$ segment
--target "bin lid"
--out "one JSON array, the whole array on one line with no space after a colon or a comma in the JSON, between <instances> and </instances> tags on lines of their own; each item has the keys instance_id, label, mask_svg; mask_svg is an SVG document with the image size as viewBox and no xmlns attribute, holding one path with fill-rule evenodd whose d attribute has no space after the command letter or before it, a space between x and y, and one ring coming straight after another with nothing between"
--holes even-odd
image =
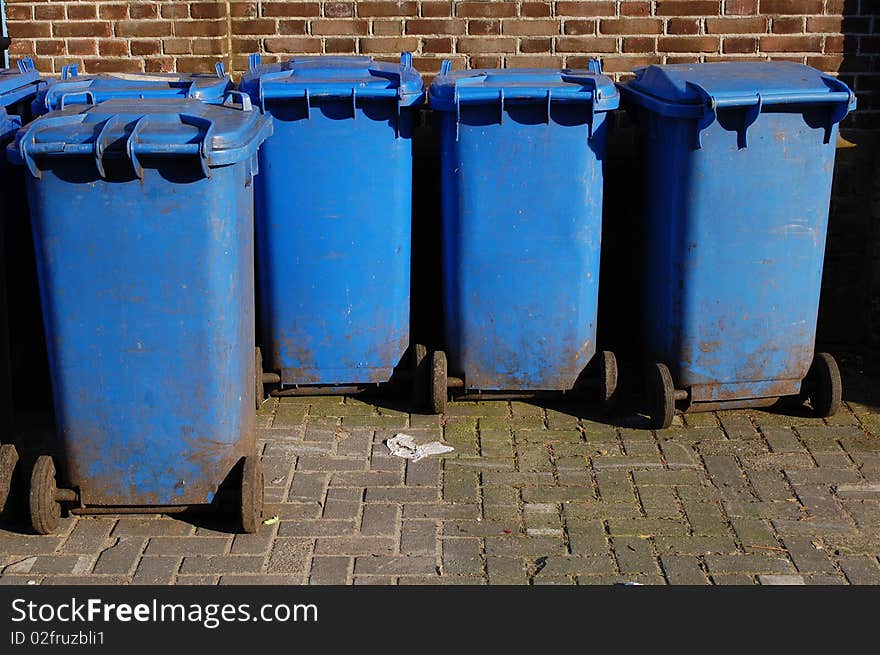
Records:
<instances>
[{"instance_id":1,"label":"bin lid","mask_svg":"<svg viewBox=\"0 0 880 655\"><path fill-rule=\"evenodd\" d=\"M218 65L215 73L160 73L152 74L130 73L108 73L89 75L79 75L75 66L65 66L61 79L51 80L47 88L41 91L35 100L35 112L42 113L62 108L69 104L92 104L114 98L145 98L170 97L193 98L210 102L222 101L226 92L232 88L232 81L222 65Z\"/></svg>"},{"instance_id":2,"label":"bin lid","mask_svg":"<svg viewBox=\"0 0 880 655\"><path fill-rule=\"evenodd\" d=\"M720 106L743 106L754 103L759 94L764 104L796 104L804 102L837 102L843 99L854 104L855 97L844 83L811 67L794 62L721 62L646 66L634 70L635 78L624 84L623 89L645 93L666 103L691 105L704 104L708 98ZM846 97L832 95L836 93L845 93Z\"/></svg>"},{"instance_id":3,"label":"bin lid","mask_svg":"<svg viewBox=\"0 0 880 655\"><path fill-rule=\"evenodd\" d=\"M258 55L251 55L249 72L244 75L239 88L262 105L263 100L270 98L337 97L396 98L402 107L424 102L424 84L420 74L413 66L411 53L403 53L399 64L377 61L368 56L309 56L297 57L281 63L262 65Z\"/></svg>"},{"instance_id":4,"label":"bin lid","mask_svg":"<svg viewBox=\"0 0 880 655\"><path fill-rule=\"evenodd\" d=\"M139 177L143 174L138 160L140 156L183 157L198 157L205 175L210 176L209 168L236 163L254 155L260 144L272 133L272 118L253 108L247 95L232 91L223 104L209 104L193 99L162 98L140 99L111 99L96 105L72 105L63 110L53 111L35 120L17 133L14 144L10 145L10 160L17 163L25 163L36 178L41 176L34 157L93 156L102 176L104 158L129 158Z\"/></svg>"},{"instance_id":5,"label":"bin lid","mask_svg":"<svg viewBox=\"0 0 880 655\"><path fill-rule=\"evenodd\" d=\"M20 117L13 115L9 115L4 107L0 106L0 139L2 139L5 144L9 138L10 138L21 125ZM0 160L4 157L0 152Z\"/></svg>"},{"instance_id":6,"label":"bin lid","mask_svg":"<svg viewBox=\"0 0 880 655\"><path fill-rule=\"evenodd\" d=\"M429 100L432 108L440 110L454 110L457 104L503 102L508 100L546 102L549 96L550 101L591 102L595 111L610 111L619 106L619 94L611 78L601 74L601 69L597 60L592 60L589 69L549 69L539 68L483 69L451 71L451 66L445 62L440 74L434 80L429 91Z\"/></svg>"},{"instance_id":7,"label":"bin lid","mask_svg":"<svg viewBox=\"0 0 880 655\"><path fill-rule=\"evenodd\" d=\"M14 68L0 68L0 104L5 107L17 102L36 92L41 81L39 72L35 69L33 60L29 58L24 58L18 61L18 66Z\"/></svg>"}]
</instances>

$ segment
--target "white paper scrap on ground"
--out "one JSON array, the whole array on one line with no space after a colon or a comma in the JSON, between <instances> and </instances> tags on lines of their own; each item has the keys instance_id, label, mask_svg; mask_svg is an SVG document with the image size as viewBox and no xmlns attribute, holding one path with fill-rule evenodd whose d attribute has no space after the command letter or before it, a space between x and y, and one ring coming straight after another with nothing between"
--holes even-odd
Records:
<instances>
[{"instance_id":1,"label":"white paper scrap on ground","mask_svg":"<svg viewBox=\"0 0 880 655\"><path fill-rule=\"evenodd\" d=\"M386 445L391 453L393 455L414 461L415 462L432 455L436 455L454 451L454 448L435 441L425 444L416 444L415 439L410 435L399 433L386 441Z\"/></svg>"}]
</instances>

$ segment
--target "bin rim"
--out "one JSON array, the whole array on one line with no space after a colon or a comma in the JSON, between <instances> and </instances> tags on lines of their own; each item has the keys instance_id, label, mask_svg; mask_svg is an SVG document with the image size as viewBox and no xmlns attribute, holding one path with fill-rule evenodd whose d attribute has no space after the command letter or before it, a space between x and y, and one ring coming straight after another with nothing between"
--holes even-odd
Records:
<instances>
[{"instance_id":1,"label":"bin rim","mask_svg":"<svg viewBox=\"0 0 880 655\"><path fill-rule=\"evenodd\" d=\"M222 62L218 62L213 73L111 73L79 74L76 65L64 66L61 78L47 79L47 86L39 92L33 103L34 112L40 114L63 108L69 103L92 104L113 98L137 98L172 97L193 98L208 102L220 102L233 87L232 79L226 72Z\"/></svg>"},{"instance_id":2,"label":"bin rim","mask_svg":"<svg viewBox=\"0 0 880 655\"><path fill-rule=\"evenodd\" d=\"M249 70L243 76L239 85L240 90L250 95L253 101L264 109L266 99L352 98L381 99L396 99L399 108L422 104L425 98L424 82L420 73L414 67L411 53L403 52L398 64L377 60L367 55L346 56L324 55L295 57L279 63L262 64L259 54L252 54L249 59Z\"/></svg>"},{"instance_id":3,"label":"bin rim","mask_svg":"<svg viewBox=\"0 0 880 655\"><path fill-rule=\"evenodd\" d=\"M105 177L103 159L129 158L139 178L144 176L139 157L196 157L206 177L210 177L210 169L253 159L263 141L271 135L273 127L272 117L255 110L246 94L233 91L228 94L223 104L211 104L192 99L159 98L147 100L137 99L113 99L94 105L73 105L41 116L16 132L15 140L6 148L10 162L26 165L33 176L40 179L41 172L35 158L93 157L101 176Z\"/></svg>"},{"instance_id":4,"label":"bin rim","mask_svg":"<svg viewBox=\"0 0 880 655\"><path fill-rule=\"evenodd\" d=\"M848 86L837 78L797 62L739 62L730 61L689 64L651 65L634 69L634 78L618 84L625 101L645 108L660 115L677 118L700 118L714 113L719 109L739 107L750 108L777 105L804 105L827 104L837 106L833 122L838 122L857 106L856 96ZM801 78L795 84L794 75Z\"/></svg>"},{"instance_id":5,"label":"bin rim","mask_svg":"<svg viewBox=\"0 0 880 655\"><path fill-rule=\"evenodd\" d=\"M529 102L542 103L555 102L591 104L593 112L604 112L614 110L619 106L620 96L612 80L603 74L598 60L592 59L586 69L518 68L490 68L453 71L450 62L444 62L439 75L434 80L429 90L429 102L432 108L439 111L457 111L462 104L489 104L511 102Z\"/></svg>"}]
</instances>

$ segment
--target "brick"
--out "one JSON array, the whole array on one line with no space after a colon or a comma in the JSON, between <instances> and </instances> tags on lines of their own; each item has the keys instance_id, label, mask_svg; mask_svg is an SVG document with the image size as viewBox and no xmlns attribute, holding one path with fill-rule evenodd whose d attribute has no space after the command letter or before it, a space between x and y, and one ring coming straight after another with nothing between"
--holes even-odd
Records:
<instances>
[{"instance_id":1,"label":"brick","mask_svg":"<svg viewBox=\"0 0 880 655\"><path fill-rule=\"evenodd\" d=\"M412 19L406 21L406 34L423 34L432 35L436 34L451 35L459 35L465 33L466 21L454 19Z\"/></svg>"},{"instance_id":2,"label":"brick","mask_svg":"<svg viewBox=\"0 0 880 655\"><path fill-rule=\"evenodd\" d=\"M558 21L550 19L546 20L510 21L504 21L502 25L502 31L504 35L521 36L545 36L558 34L560 30L560 25Z\"/></svg>"},{"instance_id":3,"label":"brick","mask_svg":"<svg viewBox=\"0 0 880 655\"><path fill-rule=\"evenodd\" d=\"M154 21L145 21L127 20L125 21L119 21L115 26L115 32L117 37L151 37L170 36L172 33L172 22L158 20ZM108 23L98 23L95 25L103 25L105 34L90 32L80 35L87 36L110 36ZM179 29L174 30L178 36L188 36L188 34L181 33ZM175 27L188 24L175 22Z\"/></svg>"},{"instance_id":4,"label":"brick","mask_svg":"<svg viewBox=\"0 0 880 655\"><path fill-rule=\"evenodd\" d=\"M696 19L681 18L668 19L666 28L667 34L674 35L691 35L698 34L700 29L700 21Z\"/></svg>"},{"instance_id":5,"label":"brick","mask_svg":"<svg viewBox=\"0 0 880 655\"><path fill-rule=\"evenodd\" d=\"M395 17L418 16L418 2L368 1L360 1L356 3L357 7L357 15L360 17ZM430 9L438 13L431 14L431 15L450 16L452 13L442 13L443 5L451 5L451 3L435 2L431 3L421 3L424 5L431 5Z\"/></svg>"},{"instance_id":6,"label":"brick","mask_svg":"<svg viewBox=\"0 0 880 655\"><path fill-rule=\"evenodd\" d=\"M556 2L556 16L614 16L616 12L616 2L610 1L596 1L586 2L581 1L577 2Z\"/></svg>"},{"instance_id":7,"label":"brick","mask_svg":"<svg viewBox=\"0 0 880 655\"><path fill-rule=\"evenodd\" d=\"M556 51L561 53L574 52L583 52L588 51L597 53L614 52L616 49L616 40L591 37L564 37L556 39Z\"/></svg>"},{"instance_id":8,"label":"brick","mask_svg":"<svg viewBox=\"0 0 880 655\"><path fill-rule=\"evenodd\" d=\"M658 34L662 29L662 21L657 19L643 18L623 18L619 19L604 19L599 22L599 33L604 34L634 35L641 34Z\"/></svg>"},{"instance_id":9,"label":"brick","mask_svg":"<svg viewBox=\"0 0 880 655\"><path fill-rule=\"evenodd\" d=\"M316 17L320 15L320 2L266 2L262 4L262 16L267 17ZM362 4L370 4L368 3L359 3Z\"/></svg>"},{"instance_id":10,"label":"brick","mask_svg":"<svg viewBox=\"0 0 880 655\"><path fill-rule=\"evenodd\" d=\"M311 33L314 35L342 35L346 36L359 35L365 35L369 34L369 22L365 20L354 20L315 20L311 21Z\"/></svg>"},{"instance_id":11,"label":"brick","mask_svg":"<svg viewBox=\"0 0 880 655\"><path fill-rule=\"evenodd\" d=\"M172 23L175 37L198 37L227 36L227 26L226 21L176 21ZM129 36L155 36L163 34L155 34L160 28L155 26L151 26L148 33L144 32L137 33L139 28L135 27ZM159 21L158 24L165 26L164 30L170 27L168 23L164 21ZM146 25L141 22L134 25Z\"/></svg>"},{"instance_id":12,"label":"brick","mask_svg":"<svg viewBox=\"0 0 880 655\"><path fill-rule=\"evenodd\" d=\"M823 4L822 0L761 0L760 7L762 13L770 15L789 14L821 14L823 9Z\"/></svg>"},{"instance_id":13,"label":"brick","mask_svg":"<svg viewBox=\"0 0 880 655\"><path fill-rule=\"evenodd\" d=\"M706 36L700 36L698 37L660 37L658 40L658 50L666 52L718 52L721 40L716 37Z\"/></svg>"},{"instance_id":14,"label":"brick","mask_svg":"<svg viewBox=\"0 0 880 655\"><path fill-rule=\"evenodd\" d=\"M68 20L93 20L98 18L97 9L95 5L84 4L82 5L69 5L67 8L67 16ZM153 15L155 15L155 7L148 5L153 11ZM135 10L137 6L133 4L131 11ZM141 16L131 15L134 19Z\"/></svg>"},{"instance_id":15,"label":"brick","mask_svg":"<svg viewBox=\"0 0 880 655\"><path fill-rule=\"evenodd\" d=\"M328 18L337 18L350 17L354 15L354 3L348 2L323 2L324 16Z\"/></svg>"},{"instance_id":16,"label":"brick","mask_svg":"<svg viewBox=\"0 0 880 655\"><path fill-rule=\"evenodd\" d=\"M512 17L516 15L516 3L508 2L461 2L457 4L456 15L460 17L487 17L491 18Z\"/></svg>"},{"instance_id":17,"label":"brick","mask_svg":"<svg viewBox=\"0 0 880 655\"><path fill-rule=\"evenodd\" d=\"M567 35L594 35L596 31L597 22L593 20L569 20L565 22L564 29L564 33Z\"/></svg>"},{"instance_id":18,"label":"brick","mask_svg":"<svg viewBox=\"0 0 880 655\"><path fill-rule=\"evenodd\" d=\"M154 537L150 539L145 551L146 555L202 555L223 554L229 547L230 538L206 537L190 537Z\"/></svg>"},{"instance_id":19,"label":"brick","mask_svg":"<svg viewBox=\"0 0 880 655\"><path fill-rule=\"evenodd\" d=\"M379 37L359 38L360 50L363 53L385 53L398 54L404 51L414 51L418 49L419 39L414 37L403 37L399 38L389 37L385 38Z\"/></svg>"},{"instance_id":20,"label":"brick","mask_svg":"<svg viewBox=\"0 0 880 655\"><path fill-rule=\"evenodd\" d=\"M805 20L801 17L777 17L772 20L772 32L779 34L796 34L804 32Z\"/></svg>"},{"instance_id":21,"label":"brick","mask_svg":"<svg viewBox=\"0 0 880 655\"><path fill-rule=\"evenodd\" d=\"M657 6L656 15L661 16L717 16L720 12L720 0L657 0Z\"/></svg>"},{"instance_id":22,"label":"brick","mask_svg":"<svg viewBox=\"0 0 880 655\"><path fill-rule=\"evenodd\" d=\"M468 34L474 36L497 35L501 34L501 22L496 20L469 20L467 24L468 26ZM450 438L450 434L446 436L447 442ZM447 425L447 433L451 430Z\"/></svg>"},{"instance_id":23,"label":"brick","mask_svg":"<svg viewBox=\"0 0 880 655\"><path fill-rule=\"evenodd\" d=\"M724 0L724 13L727 15L755 15L758 11L758 0Z\"/></svg>"},{"instance_id":24,"label":"brick","mask_svg":"<svg viewBox=\"0 0 880 655\"><path fill-rule=\"evenodd\" d=\"M426 1L420 1L422 16L427 17L444 17L453 15L453 3L449 1ZM411 3L397 2L396 5L406 5L410 4L414 5L417 3ZM369 4L368 2L358 2L359 6Z\"/></svg>"}]
</instances>

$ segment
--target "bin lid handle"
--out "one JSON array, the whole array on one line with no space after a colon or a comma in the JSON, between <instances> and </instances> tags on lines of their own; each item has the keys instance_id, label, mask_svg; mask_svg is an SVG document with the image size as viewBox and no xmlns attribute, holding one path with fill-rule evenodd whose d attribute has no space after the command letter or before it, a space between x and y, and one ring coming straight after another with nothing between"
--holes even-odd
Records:
<instances>
[{"instance_id":1,"label":"bin lid handle","mask_svg":"<svg viewBox=\"0 0 880 655\"><path fill-rule=\"evenodd\" d=\"M77 77L79 73L78 70L78 66L75 62L71 64L67 64L62 66L61 73L61 79L65 81L74 77Z\"/></svg>"}]
</instances>

